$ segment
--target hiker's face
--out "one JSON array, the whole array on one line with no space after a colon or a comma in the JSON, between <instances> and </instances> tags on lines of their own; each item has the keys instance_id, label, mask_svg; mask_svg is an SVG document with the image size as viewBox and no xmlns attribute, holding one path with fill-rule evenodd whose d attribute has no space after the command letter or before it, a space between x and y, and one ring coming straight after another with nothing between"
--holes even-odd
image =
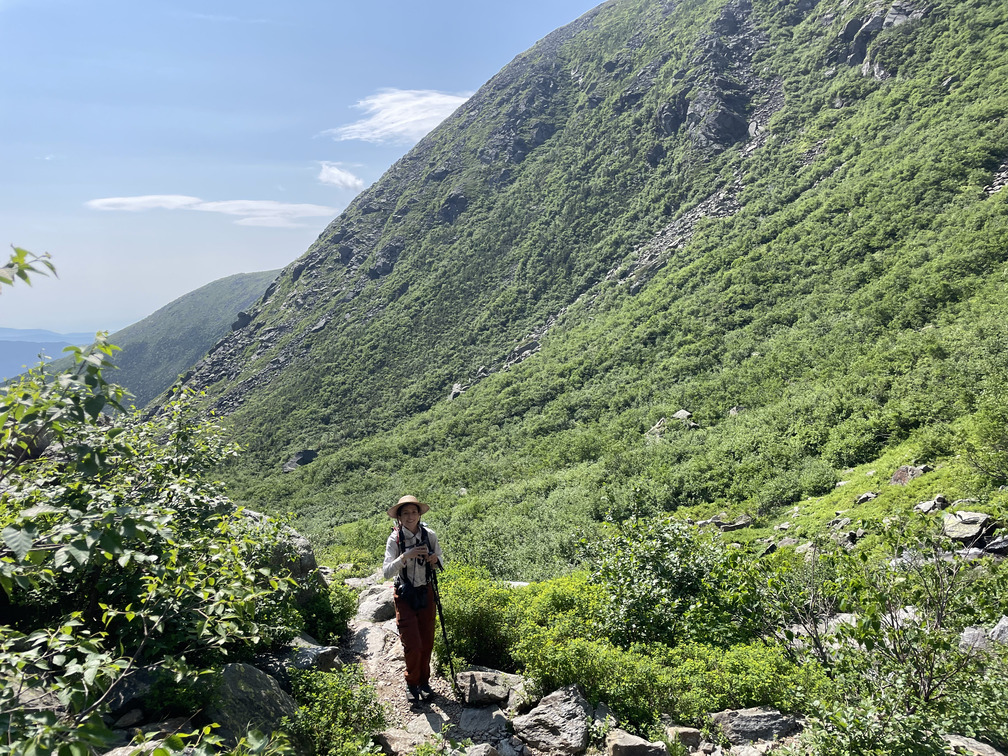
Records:
<instances>
[{"instance_id":1,"label":"hiker's face","mask_svg":"<svg viewBox=\"0 0 1008 756\"><path fill-rule=\"evenodd\" d=\"M403 506L399 513L399 517L404 526L408 528L411 532L415 532L420 518L419 508L412 504Z\"/></svg>"}]
</instances>

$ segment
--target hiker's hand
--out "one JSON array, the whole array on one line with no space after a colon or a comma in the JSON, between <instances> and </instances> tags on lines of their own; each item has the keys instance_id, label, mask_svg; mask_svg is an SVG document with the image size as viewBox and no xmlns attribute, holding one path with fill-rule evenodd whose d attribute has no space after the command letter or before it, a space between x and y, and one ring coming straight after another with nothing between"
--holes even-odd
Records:
<instances>
[{"instance_id":1,"label":"hiker's hand","mask_svg":"<svg viewBox=\"0 0 1008 756\"><path fill-rule=\"evenodd\" d=\"M427 557L427 563L432 567L436 565L438 561L438 556L434 553L430 553Z\"/></svg>"},{"instance_id":2,"label":"hiker's hand","mask_svg":"<svg viewBox=\"0 0 1008 756\"><path fill-rule=\"evenodd\" d=\"M421 544L406 552L406 559L413 560L418 558L425 557L428 553L428 546Z\"/></svg>"}]
</instances>

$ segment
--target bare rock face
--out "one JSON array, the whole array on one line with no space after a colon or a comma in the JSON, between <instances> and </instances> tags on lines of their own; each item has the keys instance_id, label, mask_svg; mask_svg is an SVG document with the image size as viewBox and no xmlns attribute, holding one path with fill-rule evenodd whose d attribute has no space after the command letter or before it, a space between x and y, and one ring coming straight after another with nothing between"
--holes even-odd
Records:
<instances>
[{"instance_id":1,"label":"bare rock face","mask_svg":"<svg viewBox=\"0 0 1008 756\"><path fill-rule=\"evenodd\" d=\"M589 730L588 723L593 711L577 686L570 686L554 692L547 696L530 713L514 718L513 723L516 734L526 743L538 750L554 754L575 754L585 750L589 741Z\"/></svg>"},{"instance_id":2,"label":"bare rock face","mask_svg":"<svg viewBox=\"0 0 1008 756\"><path fill-rule=\"evenodd\" d=\"M282 471L286 473L294 471L299 467L309 464L317 458L318 452L314 450L301 450L293 455L282 467Z\"/></svg>"}]
</instances>

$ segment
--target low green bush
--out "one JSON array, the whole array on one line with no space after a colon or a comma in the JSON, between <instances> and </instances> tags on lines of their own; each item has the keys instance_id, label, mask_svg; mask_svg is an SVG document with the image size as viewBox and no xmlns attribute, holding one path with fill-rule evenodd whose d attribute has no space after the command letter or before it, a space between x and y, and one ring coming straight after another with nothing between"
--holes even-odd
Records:
<instances>
[{"instance_id":1,"label":"low green bush","mask_svg":"<svg viewBox=\"0 0 1008 756\"><path fill-rule=\"evenodd\" d=\"M373 749L371 736L385 727L385 713L359 665L349 665L335 672L324 672L291 670L291 683L295 699L300 705L294 717L285 719L282 727L308 756L355 756Z\"/></svg>"},{"instance_id":2,"label":"low green bush","mask_svg":"<svg viewBox=\"0 0 1008 756\"><path fill-rule=\"evenodd\" d=\"M355 616L357 609L357 594L340 581L334 581L330 586L327 593L317 593L300 609L304 619L305 631L314 638L323 643L336 643L347 630L349 621Z\"/></svg>"},{"instance_id":3,"label":"low green bush","mask_svg":"<svg viewBox=\"0 0 1008 756\"><path fill-rule=\"evenodd\" d=\"M511 651L517 639L519 609L512 590L504 583L491 579L488 572L484 569L454 564L447 569L438 580L446 628L454 655L469 664L486 666L506 671L515 671L516 664ZM448 652L441 634L435 634L435 649L438 659L448 659Z\"/></svg>"},{"instance_id":4,"label":"low green bush","mask_svg":"<svg viewBox=\"0 0 1008 756\"><path fill-rule=\"evenodd\" d=\"M603 701L608 704L623 726L642 727L655 722L659 714L669 707L672 692L667 684L663 668L649 656L621 649L606 639L565 638L546 628L527 629L514 652L521 662L524 674L530 677L541 691L546 692L577 683L594 706Z\"/></svg>"},{"instance_id":5,"label":"low green bush","mask_svg":"<svg viewBox=\"0 0 1008 756\"><path fill-rule=\"evenodd\" d=\"M781 646L755 641L724 650L703 644L691 643L672 648L657 646L646 650L664 671L665 681L671 691L667 713L677 721L701 726L708 713L731 708L770 706L785 711L801 711L809 699L826 692L828 684L824 669L813 663L797 665L790 661Z\"/></svg>"}]
</instances>

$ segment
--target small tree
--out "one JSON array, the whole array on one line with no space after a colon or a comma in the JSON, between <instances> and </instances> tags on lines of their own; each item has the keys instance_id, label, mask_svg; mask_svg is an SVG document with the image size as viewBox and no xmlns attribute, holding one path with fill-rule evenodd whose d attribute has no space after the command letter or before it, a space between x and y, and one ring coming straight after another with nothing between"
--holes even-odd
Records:
<instances>
[{"instance_id":1,"label":"small tree","mask_svg":"<svg viewBox=\"0 0 1008 756\"><path fill-rule=\"evenodd\" d=\"M179 394L158 419L144 420L123 410L124 391L103 378L113 348L100 333L94 346L86 349L71 348L75 367L52 377L38 367L0 390L0 753L58 753L75 756L100 745L108 734L100 718L111 689L142 665L180 675L188 666L261 645L276 633L259 620L258 606L285 602L289 580L272 576L259 559L280 536L280 526L266 517L251 525L223 495L222 487L206 474L235 451L215 425L200 418L190 397ZM52 267L48 260L17 249L0 275L0 286Z\"/></svg>"}]
</instances>

